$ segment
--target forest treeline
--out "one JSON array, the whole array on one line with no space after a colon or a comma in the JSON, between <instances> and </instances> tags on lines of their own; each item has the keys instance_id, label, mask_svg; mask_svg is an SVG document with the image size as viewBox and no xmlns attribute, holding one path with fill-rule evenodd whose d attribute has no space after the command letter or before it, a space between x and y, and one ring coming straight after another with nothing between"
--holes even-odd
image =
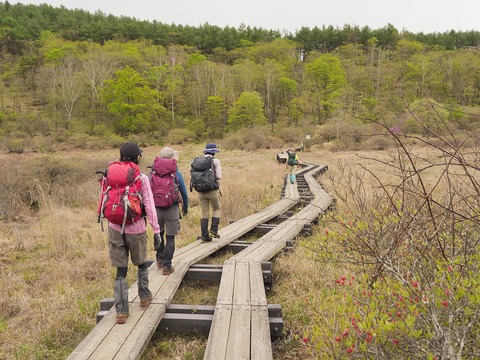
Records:
<instances>
[{"instance_id":1,"label":"forest treeline","mask_svg":"<svg viewBox=\"0 0 480 360\"><path fill-rule=\"evenodd\" d=\"M434 106L441 116L457 129L473 130L478 122L477 108L480 103L480 31L415 34L404 30L400 32L389 24L380 29L347 25L342 28L327 27L303 28L291 33L246 26L221 28L207 24L195 27L146 21L47 5L28 5L0 2L0 138L8 151L20 151L29 147L41 150L52 142L69 142L77 146L102 141L114 145L127 136L144 134L157 141L177 142L224 137L255 126L266 125L286 141L294 141L281 131L292 126L301 128L302 133L314 133L321 124L325 129L316 133L316 141L337 140L346 131L358 140L357 132L365 132L366 123L380 120L405 132L423 133L417 122L410 121L406 108L413 108L426 123L430 118L424 109Z\"/></svg>"}]
</instances>

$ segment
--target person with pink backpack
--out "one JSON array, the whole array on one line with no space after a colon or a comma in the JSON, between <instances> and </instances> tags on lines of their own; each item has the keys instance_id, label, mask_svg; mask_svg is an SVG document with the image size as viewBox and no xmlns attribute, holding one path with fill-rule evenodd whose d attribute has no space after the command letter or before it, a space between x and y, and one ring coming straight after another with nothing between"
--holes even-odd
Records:
<instances>
[{"instance_id":1,"label":"person with pink backpack","mask_svg":"<svg viewBox=\"0 0 480 360\"><path fill-rule=\"evenodd\" d=\"M162 269L163 275L168 275L174 271L172 261L175 249L175 237L178 233L180 229L180 221L181 215L186 216L188 212L188 195L185 183L177 164L178 158L178 152L169 147L164 147L154 161L150 178L157 216L160 228L160 235L154 239L154 245L156 252L156 259L157 267Z\"/></svg>"}]
</instances>

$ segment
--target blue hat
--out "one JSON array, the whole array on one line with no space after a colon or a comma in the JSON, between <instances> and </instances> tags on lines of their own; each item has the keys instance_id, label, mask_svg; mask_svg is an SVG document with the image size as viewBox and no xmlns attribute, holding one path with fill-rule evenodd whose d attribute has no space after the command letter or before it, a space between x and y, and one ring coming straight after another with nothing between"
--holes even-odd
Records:
<instances>
[{"instance_id":1,"label":"blue hat","mask_svg":"<svg viewBox=\"0 0 480 360\"><path fill-rule=\"evenodd\" d=\"M216 154L214 153L219 153L220 151L217 147L217 145L213 143L209 143L208 145L207 143L205 150L203 150L204 155L205 154L209 153Z\"/></svg>"}]
</instances>

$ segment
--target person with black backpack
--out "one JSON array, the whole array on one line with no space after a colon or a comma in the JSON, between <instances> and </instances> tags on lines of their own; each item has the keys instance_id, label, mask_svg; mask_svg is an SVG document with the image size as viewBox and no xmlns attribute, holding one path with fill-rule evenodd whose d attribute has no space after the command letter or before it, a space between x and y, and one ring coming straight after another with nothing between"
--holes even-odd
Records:
<instances>
[{"instance_id":1,"label":"person with black backpack","mask_svg":"<svg viewBox=\"0 0 480 360\"><path fill-rule=\"evenodd\" d=\"M202 212L201 219L201 236L200 238L202 242L210 242L214 238L219 238L218 228L219 226L221 213L220 202L220 184L219 182L222 178L222 172L220 160L215 158L215 154L220 152L215 143L209 143L203 151L204 156L194 158L191 163L191 173L190 190L195 189L198 194ZM210 206L212 210L211 226L209 231Z\"/></svg>"},{"instance_id":2,"label":"person with black backpack","mask_svg":"<svg viewBox=\"0 0 480 360\"><path fill-rule=\"evenodd\" d=\"M111 264L117 269L114 287L114 301L116 309L116 324L124 324L129 316L128 284L126 279L128 267L129 257L134 265L138 267L137 277L138 281L138 294L140 298L140 308L147 308L152 300L152 294L149 288L147 257L147 227L143 208L154 233L154 238L158 238L160 231L152 193L148 176L140 172L138 165L143 152L136 143L130 142L120 146L120 160L111 164L106 172L106 185L103 198L101 202L101 213L109 222L108 230L109 252Z\"/></svg>"},{"instance_id":3,"label":"person with black backpack","mask_svg":"<svg viewBox=\"0 0 480 360\"><path fill-rule=\"evenodd\" d=\"M175 249L175 235L177 235L180 229L180 206L182 207L181 211L183 216L187 216L189 203L187 189L182 175L178 168L178 152L169 147L164 147L154 161L150 178L157 216L160 228L160 236L153 240L156 253L157 268L162 268L163 275L170 275L174 270L172 265L172 261Z\"/></svg>"}]
</instances>

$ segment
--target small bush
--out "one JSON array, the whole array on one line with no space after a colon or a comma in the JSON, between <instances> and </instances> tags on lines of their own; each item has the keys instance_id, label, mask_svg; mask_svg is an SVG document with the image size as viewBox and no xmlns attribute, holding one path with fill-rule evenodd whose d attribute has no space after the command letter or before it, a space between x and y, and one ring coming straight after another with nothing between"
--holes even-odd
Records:
<instances>
[{"instance_id":1,"label":"small bush","mask_svg":"<svg viewBox=\"0 0 480 360\"><path fill-rule=\"evenodd\" d=\"M191 141L196 138L195 134L191 131L187 129L174 129L169 132L167 137L170 144L177 145L185 143Z\"/></svg>"},{"instance_id":2,"label":"small bush","mask_svg":"<svg viewBox=\"0 0 480 360\"><path fill-rule=\"evenodd\" d=\"M282 146L283 142L282 140L272 134L270 130L264 127L256 127L254 128L242 129L230 135L225 138L225 148L229 150L237 149L242 150L246 150L250 151L258 149L263 149L278 148Z\"/></svg>"},{"instance_id":3,"label":"small bush","mask_svg":"<svg viewBox=\"0 0 480 360\"><path fill-rule=\"evenodd\" d=\"M6 140L5 146L6 146L8 152L11 153L15 153L20 154L24 152L25 151L26 141L25 139L13 138L14 139L10 139Z\"/></svg>"},{"instance_id":4,"label":"small bush","mask_svg":"<svg viewBox=\"0 0 480 360\"><path fill-rule=\"evenodd\" d=\"M362 142L361 147L364 150L385 150L392 146L394 144L392 139L390 138L392 137L383 136L379 135L381 136L373 136Z\"/></svg>"}]
</instances>

